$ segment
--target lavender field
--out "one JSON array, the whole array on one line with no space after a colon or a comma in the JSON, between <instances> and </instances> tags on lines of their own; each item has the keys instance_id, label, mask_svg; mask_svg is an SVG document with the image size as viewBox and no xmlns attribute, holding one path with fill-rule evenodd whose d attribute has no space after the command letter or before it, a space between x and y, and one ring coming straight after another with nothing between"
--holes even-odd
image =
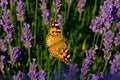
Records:
<instances>
[{"instance_id":1,"label":"lavender field","mask_svg":"<svg viewBox=\"0 0 120 80\"><path fill-rule=\"evenodd\" d=\"M120 80L120 0L1 0L0 3L0 80ZM46 44L46 37L49 32L50 22L51 18L56 19L59 25L60 29L66 40L66 44L68 48L67 54L70 54L71 62L69 65L66 64L58 58L51 55L49 51L49 47Z\"/></svg>"}]
</instances>

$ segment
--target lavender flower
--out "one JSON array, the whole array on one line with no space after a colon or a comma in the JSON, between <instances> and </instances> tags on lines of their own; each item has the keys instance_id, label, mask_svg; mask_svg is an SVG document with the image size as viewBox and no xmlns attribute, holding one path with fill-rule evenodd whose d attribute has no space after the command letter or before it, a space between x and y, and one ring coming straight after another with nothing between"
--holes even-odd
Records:
<instances>
[{"instance_id":1,"label":"lavender flower","mask_svg":"<svg viewBox=\"0 0 120 80\"><path fill-rule=\"evenodd\" d=\"M103 6L100 6L100 10L101 18L102 16L105 20L104 25L106 29L110 29L110 26L114 19L112 15L113 5L113 0L108 0L104 1L104 2Z\"/></svg>"},{"instance_id":2,"label":"lavender flower","mask_svg":"<svg viewBox=\"0 0 120 80\"><path fill-rule=\"evenodd\" d=\"M12 76L13 80L23 80L25 78L25 74L20 71L17 73L17 74Z\"/></svg>"},{"instance_id":3,"label":"lavender flower","mask_svg":"<svg viewBox=\"0 0 120 80\"><path fill-rule=\"evenodd\" d=\"M114 59L112 60L110 60L110 65L111 63L110 70L111 74L113 75L118 74L116 75L120 75L120 52L118 52L114 55Z\"/></svg>"},{"instance_id":4,"label":"lavender flower","mask_svg":"<svg viewBox=\"0 0 120 80\"><path fill-rule=\"evenodd\" d=\"M56 14L58 14L61 6L62 5L60 0L53 0L54 12Z\"/></svg>"},{"instance_id":5,"label":"lavender flower","mask_svg":"<svg viewBox=\"0 0 120 80\"><path fill-rule=\"evenodd\" d=\"M4 61L5 57L6 56L2 55L0 57L0 70L3 74L4 72L3 70L4 66Z\"/></svg>"},{"instance_id":6,"label":"lavender flower","mask_svg":"<svg viewBox=\"0 0 120 80\"><path fill-rule=\"evenodd\" d=\"M97 74L92 74L89 80L101 80L99 79L103 78L103 73L101 72Z\"/></svg>"},{"instance_id":7,"label":"lavender flower","mask_svg":"<svg viewBox=\"0 0 120 80\"><path fill-rule=\"evenodd\" d=\"M18 46L14 47L10 46L10 59L9 63L11 63L13 65L19 57L21 54L20 48Z\"/></svg>"},{"instance_id":8,"label":"lavender flower","mask_svg":"<svg viewBox=\"0 0 120 80\"><path fill-rule=\"evenodd\" d=\"M112 13L115 17L116 18L120 18L120 4L119 6L120 2L119 0L114 0L114 4Z\"/></svg>"},{"instance_id":9,"label":"lavender flower","mask_svg":"<svg viewBox=\"0 0 120 80\"><path fill-rule=\"evenodd\" d=\"M44 22L46 25L49 24L49 19L50 13L48 9L46 7L46 0L39 0L41 1L40 8L42 12L42 15Z\"/></svg>"},{"instance_id":10,"label":"lavender flower","mask_svg":"<svg viewBox=\"0 0 120 80\"><path fill-rule=\"evenodd\" d=\"M0 50L4 52L7 50L6 45L6 41L4 39L0 39Z\"/></svg>"},{"instance_id":11,"label":"lavender flower","mask_svg":"<svg viewBox=\"0 0 120 80\"><path fill-rule=\"evenodd\" d=\"M98 33L102 34L104 33L104 29L102 28L103 22L104 24L105 19L100 17L97 17L90 22L92 23L89 28L94 32L100 32Z\"/></svg>"},{"instance_id":12,"label":"lavender flower","mask_svg":"<svg viewBox=\"0 0 120 80\"><path fill-rule=\"evenodd\" d=\"M63 16L60 14L58 14L58 20L57 21L62 31L63 25Z\"/></svg>"},{"instance_id":13,"label":"lavender flower","mask_svg":"<svg viewBox=\"0 0 120 80\"><path fill-rule=\"evenodd\" d=\"M12 33L10 33L6 35L5 38L6 42L12 42L13 38L12 37Z\"/></svg>"},{"instance_id":14,"label":"lavender flower","mask_svg":"<svg viewBox=\"0 0 120 80\"><path fill-rule=\"evenodd\" d=\"M103 43L104 47L102 50L104 51L104 56L105 60L108 60L111 54L111 51L113 43L113 35L111 30L109 30L105 32L104 35Z\"/></svg>"},{"instance_id":15,"label":"lavender flower","mask_svg":"<svg viewBox=\"0 0 120 80\"><path fill-rule=\"evenodd\" d=\"M29 76L31 80L45 80L45 75L46 75L44 71L45 70L38 71L36 70L37 64L35 63L36 59L33 59L33 63L30 64L29 73L28 71L28 76Z\"/></svg>"},{"instance_id":16,"label":"lavender flower","mask_svg":"<svg viewBox=\"0 0 120 80\"><path fill-rule=\"evenodd\" d=\"M41 2L42 3L38 5L40 5L40 8L42 11L46 9L46 0L40 0Z\"/></svg>"},{"instance_id":17,"label":"lavender flower","mask_svg":"<svg viewBox=\"0 0 120 80\"><path fill-rule=\"evenodd\" d=\"M116 27L117 32L114 38L114 44L116 45L120 44L120 22L117 23L117 29Z\"/></svg>"},{"instance_id":18,"label":"lavender flower","mask_svg":"<svg viewBox=\"0 0 120 80\"><path fill-rule=\"evenodd\" d=\"M3 11L2 19L0 21L0 25L2 25L4 30L7 34L5 37L6 42L8 42L8 43L12 41L13 40L12 35L12 34L14 30L14 26L11 24L12 20L10 18L10 10L8 8L8 10L4 8Z\"/></svg>"},{"instance_id":19,"label":"lavender flower","mask_svg":"<svg viewBox=\"0 0 120 80\"><path fill-rule=\"evenodd\" d=\"M46 24L49 24L49 18L50 14L48 9L44 9L43 12L42 16L44 20L45 25Z\"/></svg>"},{"instance_id":20,"label":"lavender flower","mask_svg":"<svg viewBox=\"0 0 120 80\"><path fill-rule=\"evenodd\" d=\"M73 64L69 65L69 71L68 72L63 74L64 80L74 80L75 78L75 76L79 70L77 66L77 64Z\"/></svg>"},{"instance_id":21,"label":"lavender flower","mask_svg":"<svg viewBox=\"0 0 120 80\"><path fill-rule=\"evenodd\" d=\"M30 64L29 73L28 71L28 76L29 76L31 80L37 80L37 69L36 71L37 64L35 63L36 59L32 59L33 61L34 62Z\"/></svg>"},{"instance_id":22,"label":"lavender flower","mask_svg":"<svg viewBox=\"0 0 120 80\"><path fill-rule=\"evenodd\" d=\"M31 42L31 41L33 38L32 33L31 35L30 31L29 27L30 29L30 24L24 23L25 28L24 26L23 31L23 33L21 37L21 42L22 40L25 44L26 49L27 48L31 48L32 47Z\"/></svg>"},{"instance_id":23,"label":"lavender flower","mask_svg":"<svg viewBox=\"0 0 120 80\"><path fill-rule=\"evenodd\" d=\"M18 0L10 0L10 4L15 5L17 1Z\"/></svg>"},{"instance_id":24,"label":"lavender flower","mask_svg":"<svg viewBox=\"0 0 120 80\"><path fill-rule=\"evenodd\" d=\"M17 7L16 12L17 10L16 16L17 14L18 21L23 22L24 20L24 16L25 12L24 3L21 1L23 0L19 0L17 3L18 6Z\"/></svg>"},{"instance_id":25,"label":"lavender flower","mask_svg":"<svg viewBox=\"0 0 120 80\"><path fill-rule=\"evenodd\" d=\"M67 3L70 4L72 3L72 0L66 0Z\"/></svg>"},{"instance_id":26,"label":"lavender flower","mask_svg":"<svg viewBox=\"0 0 120 80\"><path fill-rule=\"evenodd\" d=\"M83 9L86 3L86 0L79 0L77 7L77 11L80 13L81 13L85 10Z\"/></svg>"},{"instance_id":27,"label":"lavender flower","mask_svg":"<svg viewBox=\"0 0 120 80\"><path fill-rule=\"evenodd\" d=\"M0 5L0 7L8 5L8 1L6 0L1 0Z\"/></svg>"},{"instance_id":28,"label":"lavender flower","mask_svg":"<svg viewBox=\"0 0 120 80\"><path fill-rule=\"evenodd\" d=\"M37 75L38 73L38 80L46 80L46 74L44 70L39 70L41 71L38 71Z\"/></svg>"},{"instance_id":29,"label":"lavender flower","mask_svg":"<svg viewBox=\"0 0 120 80\"><path fill-rule=\"evenodd\" d=\"M12 20L10 18L10 10L8 8L8 10L4 8L3 11L3 13L1 23L3 26L5 32L10 33L8 32L12 33L14 31L13 26L14 25L11 25Z\"/></svg>"},{"instance_id":30,"label":"lavender flower","mask_svg":"<svg viewBox=\"0 0 120 80\"><path fill-rule=\"evenodd\" d=\"M89 28L93 30L94 31L96 31L100 33L101 34L102 34L109 29L110 29L110 27L111 23L115 20L114 19L112 12L113 12L113 8L114 4L113 5L113 0L105 0L103 5L101 6L100 7L100 16L99 16L92 20L92 23Z\"/></svg>"},{"instance_id":31,"label":"lavender flower","mask_svg":"<svg viewBox=\"0 0 120 80\"><path fill-rule=\"evenodd\" d=\"M93 63L94 63L96 51L98 48L96 44L94 48L90 48L87 52L86 50L86 57L82 64L81 72L80 76L80 80L85 80L86 78L87 73L89 70L89 66Z\"/></svg>"}]
</instances>

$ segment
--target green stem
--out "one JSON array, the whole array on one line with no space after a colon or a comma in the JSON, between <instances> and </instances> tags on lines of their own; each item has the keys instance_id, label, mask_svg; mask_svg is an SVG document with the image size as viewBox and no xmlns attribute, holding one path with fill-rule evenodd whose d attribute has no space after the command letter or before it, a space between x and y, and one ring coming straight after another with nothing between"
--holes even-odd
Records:
<instances>
[{"instance_id":1,"label":"green stem","mask_svg":"<svg viewBox=\"0 0 120 80\"><path fill-rule=\"evenodd\" d=\"M69 17L69 15L70 7L72 5L68 4L67 15L67 20Z\"/></svg>"},{"instance_id":2,"label":"green stem","mask_svg":"<svg viewBox=\"0 0 120 80\"><path fill-rule=\"evenodd\" d=\"M102 37L100 45L100 50L102 48L103 40L104 36L102 34Z\"/></svg>"},{"instance_id":3,"label":"green stem","mask_svg":"<svg viewBox=\"0 0 120 80\"><path fill-rule=\"evenodd\" d=\"M38 2L38 0L36 0L36 4L35 11L35 16L34 14L35 18L35 22L34 33L34 48L36 44L36 28L37 24L36 26L37 22L37 12L38 6L37 8Z\"/></svg>"},{"instance_id":4,"label":"green stem","mask_svg":"<svg viewBox=\"0 0 120 80\"><path fill-rule=\"evenodd\" d=\"M16 39L18 39L18 43L19 47L21 47L20 36L21 35L23 31L22 32L22 27L23 23L21 22L20 21L20 26L17 27L18 32L17 30L18 34L18 37L20 37Z\"/></svg>"},{"instance_id":5,"label":"green stem","mask_svg":"<svg viewBox=\"0 0 120 80\"><path fill-rule=\"evenodd\" d=\"M48 59L47 63L49 64L47 67L48 72L48 76L47 76L49 80L50 78L50 68L51 62L50 64L51 58L53 56L49 55L48 54Z\"/></svg>"},{"instance_id":6,"label":"green stem","mask_svg":"<svg viewBox=\"0 0 120 80\"><path fill-rule=\"evenodd\" d=\"M58 60L58 80L60 80L60 74L61 70L60 72L61 65L60 64L60 60Z\"/></svg>"},{"instance_id":7,"label":"green stem","mask_svg":"<svg viewBox=\"0 0 120 80\"><path fill-rule=\"evenodd\" d=\"M80 22L81 18L82 13L79 13L79 20Z\"/></svg>"},{"instance_id":8,"label":"green stem","mask_svg":"<svg viewBox=\"0 0 120 80\"><path fill-rule=\"evenodd\" d=\"M30 1L27 0L26 2L27 6L27 10L29 10L29 3L28 2Z\"/></svg>"},{"instance_id":9,"label":"green stem","mask_svg":"<svg viewBox=\"0 0 120 80\"><path fill-rule=\"evenodd\" d=\"M97 38L95 43L97 44L97 43L99 39L99 37L100 33L99 35L98 33Z\"/></svg>"},{"instance_id":10,"label":"green stem","mask_svg":"<svg viewBox=\"0 0 120 80\"><path fill-rule=\"evenodd\" d=\"M95 2L93 10L93 15L91 16L94 16L97 9L96 10L97 6L97 0L95 0Z\"/></svg>"},{"instance_id":11,"label":"green stem","mask_svg":"<svg viewBox=\"0 0 120 80\"><path fill-rule=\"evenodd\" d=\"M105 63L105 65L103 69L103 73L104 73L107 67L108 60L106 60Z\"/></svg>"},{"instance_id":12,"label":"green stem","mask_svg":"<svg viewBox=\"0 0 120 80\"><path fill-rule=\"evenodd\" d=\"M26 66L28 66L30 64L31 60L30 49L29 47L28 49L28 61Z\"/></svg>"},{"instance_id":13,"label":"green stem","mask_svg":"<svg viewBox=\"0 0 120 80\"><path fill-rule=\"evenodd\" d=\"M67 11L66 13L67 7L67 5L65 5L64 17L63 20L64 18L64 25L66 23L66 19Z\"/></svg>"},{"instance_id":14,"label":"green stem","mask_svg":"<svg viewBox=\"0 0 120 80\"><path fill-rule=\"evenodd\" d=\"M92 46L94 46L96 37L97 35L97 33L95 32L93 40Z\"/></svg>"}]
</instances>

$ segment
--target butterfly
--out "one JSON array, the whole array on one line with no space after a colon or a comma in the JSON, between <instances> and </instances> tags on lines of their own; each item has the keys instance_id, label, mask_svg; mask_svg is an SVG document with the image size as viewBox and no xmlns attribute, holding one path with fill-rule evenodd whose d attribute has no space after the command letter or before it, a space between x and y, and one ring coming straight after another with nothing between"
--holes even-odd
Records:
<instances>
[{"instance_id":1,"label":"butterfly","mask_svg":"<svg viewBox=\"0 0 120 80\"><path fill-rule=\"evenodd\" d=\"M51 55L53 55L53 56L58 58L62 61L68 65L69 65L71 61L70 56L70 54L68 54L68 48L66 44L66 40L63 35L62 32L62 31L56 19L52 19L51 21L50 19L50 25L47 36L46 37L46 44L48 47L48 49Z\"/></svg>"}]
</instances>

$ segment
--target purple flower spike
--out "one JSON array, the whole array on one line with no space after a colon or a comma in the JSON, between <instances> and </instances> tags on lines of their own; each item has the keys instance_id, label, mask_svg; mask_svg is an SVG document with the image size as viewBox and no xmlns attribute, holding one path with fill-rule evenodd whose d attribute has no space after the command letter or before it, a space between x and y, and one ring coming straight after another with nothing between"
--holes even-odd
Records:
<instances>
[{"instance_id":1,"label":"purple flower spike","mask_svg":"<svg viewBox=\"0 0 120 80\"><path fill-rule=\"evenodd\" d=\"M37 74L38 74L38 80L46 80L46 74L44 70L40 70Z\"/></svg>"},{"instance_id":2,"label":"purple flower spike","mask_svg":"<svg viewBox=\"0 0 120 80\"><path fill-rule=\"evenodd\" d=\"M5 37L5 41L9 43L10 42L12 42L13 38L12 39L12 34L14 31L14 26L11 24L12 20L10 18L10 10L9 9L5 9L4 7L3 12L2 19L0 21L0 25L2 25L4 30L7 34Z\"/></svg>"},{"instance_id":3,"label":"purple flower spike","mask_svg":"<svg viewBox=\"0 0 120 80\"><path fill-rule=\"evenodd\" d=\"M49 24L49 18L50 14L48 9L44 9L43 12L42 16L44 20L45 25L46 24Z\"/></svg>"},{"instance_id":4,"label":"purple flower spike","mask_svg":"<svg viewBox=\"0 0 120 80\"><path fill-rule=\"evenodd\" d=\"M61 5L61 0L53 0L54 12L56 14L58 14L61 6L62 4Z\"/></svg>"},{"instance_id":5,"label":"purple flower spike","mask_svg":"<svg viewBox=\"0 0 120 80\"><path fill-rule=\"evenodd\" d=\"M89 80L99 80L103 78L103 72L101 72L97 74L92 74Z\"/></svg>"},{"instance_id":6,"label":"purple flower spike","mask_svg":"<svg viewBox=\"0 0 120 80\"><path fill-rule=\"evenodd\" d=\"M64 24L63 23L63 16L60 14L58 14L58 20L57 21L62 31L62 29Z\"/></svg>"},{"instance_id":7,"label":"purple flower spike","mask_svg":"<svg viewBox=\"0 0 120 80\"><path fill-rule=\"evenodd\" d=\"M91 24L89 28L94 32L100 32L98 33L103 34L104 32L103 27L102 29L103 22L104 24L105 19L100 17L97 17L91 21Z\"/></svg>"},{"instance_id":8,"label":"purple flower spike","mask_svg":"<svg viewBox=\"0 0 120 80\"><path fill-rule=\"evenodd\" d=\"M25 74L20 71L17 73L17 74L12 76L13 80L24 80L25 78Z\"/></svg>"},{"instance_id":9,"label":"purple flower spike","mask_svg":"<svg viewBox=\"0 0 120 80\"><path fill-rule=\"evenodd\" d=\"M74 80L75 78L75 76L79 70L77 64L71 64L69 67L69 71L68 72L63 74L64 80Z\"/></svg>"},{"instance_id":10,"label":"purple flower spike","mask_svg":"<svg viewBox=\"0 0 120 80\"><path fill-rule=\"evenodd\" d=\"M10 0L10 4L14 6L16 5L17 1L18 0Z\"/></svg>"},{"instance_id":11,"label":"purple flower spike","mask_svg":"<svg viewBox=\"0 0 120 80\"><path fill-rule=\"evenodd\" d=\"M6 56L2 55L0 57L0 72L1 70L4 74L3 67L4 69L4 61L5 57Z\"/></svg>"},{"instance_id":12,"label":"purple flower spike","mask_svg":"<svg viewBox=\"0 0 120 80\"><path fill-rule=\"evenodd\" d=\"M13 28L13 26L11 26L12 19L11 21L10 16L10 10L9 9L7 10L8 9L3 9L2 22L4 29L5 32L9 32L10 28Z\"/></svg>"},{"instance_id":13,"label":"purple flower spike","mask_svg":"<svg viewBox=\"0 0 120 80\"><path fill-rule=\"evenodd\" d=\"M20 48L18 46L14 47L10 46L10 59L9 63L11 63L13 65L17 60L21 54Z\"/></svg>"},{"instance_id":14,"label":"purple flower spike","mask_svg":"<svg viewBox=\"0 0 120 80\"><path fill-rule=\"evenodd\" d=\"M85 10L83 9L86 3L86 0L79 0L77 7L79 9L77 9L79 13L81 13Z\"/></svg>"},{"instance_id":15,"label":"purple flower spike","mask_svg":"<svg viewBox=\"0 0 120 80\"><path fill-rule=\"evenodd\" d=\"M3 22L1 18L0 21L0 25L3 25Z\"/></svg>"},{"instance_id":16,"label":"purple flower spike","mask_svg":"<svg viewBox=\"0 0 120 80\"><path fill-rule=\"evenodd\" d=\"M113 5L113 0L107 0L103 2L105 3L101 6L100 7L100 11L101 17L105 19L104 25L106 29L110 29L110 26L114 19L112 15Z\"/></svg>"},{"instance_id":17,"label":"purple flower spike","mask_svg":"<svg viewBox=\"0 0 120 80\"><path fill-rule=\"evenodd\" d=\"M6 41L4 39L0 39L0 50L4 52L7 50L6 45Z\"/></svg>"},{"instance_id":18,"label":"purple flower spike","mask_svg":"<svg viewBox=\"0 0 120 80\"><path fill-rule=\"evenodd\" d=\"M49 24L49 20L50 14L49 10L46 8L46 0L39 0L41 1L40 8L42 12L42 15L44 22L46 25Z\"/></svg>"},{"instance_id":19,"label":"purple flower spike","mask_svg":"<svg viewBox=\"0 0 120 80\"><path fill-rule=\"evenodd\" d=\"M67 3L70 4L72 3L72 0L66 0Z\"/></svg>"},{"instance_id":20,"label":"purple flower spike","mask_svg":"<svg viewBox=\"0 0 120 80\"><path fill-rule=\"evenodd\" d=\"M117 74L120 75L120 52L118 52L114 55L114 59L112 60L110 60L110 65L111 63L110 70L111 74L113 75Z\"/></svg>"},{"instance_id":21,"label":"purple flower spike","mask_svg":"<svg viewBox=\"0 0 120 80\"><path fill-rule=\"evenodd\" d=\"M118 20L116 19L120 18L120 4L119 6L120 2L119 0L105 0L103 4L103 5L100 6L100 16L95 18L95 19L92 20L92 25L91 23L90 29L92 29L94 31L100 32L102 34L108 30L110 29L111 23L113 23L113 21Z\"/></svg>"},{"instance_id":22,"label":"purple flower spike","mask_svg":"<svg viewBox=\"0 0 120 80\"><path fill-rule=\"evenodd\" d=\"M120 22L117 23L117 29L116 27L117 32L114 39L114 43L115 45L119 45L120 43Z\"/></svg>"},{"instance_id":23,"label":"purple flower spike","mask_svg":"<svg viewBox=\"0 0 120 80\"><path fill-rule=\"evenodd\" d=\"M7 42L11 42L13 40L12 35L11 33L7 34L5 37L5 41Z\"/></svg>"},{"instance_id":24,"label":"purple flower spike","mask_svg":"<svg viewBox=\"0 0 120 80\"><path fill-rule=\"evenodd\" d=\"M35 63L36 59L33 59L33 63L30 64L29 73L28 71L28 76L29 76L31 80L45 80L45 75L46 75L44 70L38 71L36 70L37 64Z\"/></svg>"},{"instance_id":25,"label":"purple flower spike","mask_svg":"<svg viewBox=\"0 0 120 80\"><path fill-rule=\"evenodd\" d=\"M104 33L104 37L103 42L104 48L102 49L104 53L104 56L105 60L109 59L109 58L111 54L111 50L113 45L113 35L111 30L109 30Z\"/></svg>"},{"instance_id":26,"label":"purple flower spike","mask_svg":"<svg viewBox=\"0 0 120 80\"><path fill-rule=\"evenodd\" d=\"M86 80L86 76L88 71L89 71L89 66L93 63L94 63L96 51L98 48L96 44L94 48L90 48L87 52L86 50L86 57L82 64L81 72L80 76L80 80Z\"/></svg>"},{"instance_id":27,"label":"purple flower spike","mask_svg":"<svg viewBox=\"0 0 120 80\"><path fill-rule=\"evenodd\" d=\"M30 29L30 24L24 23L24 27L25 26L23 30L23 33L21 37L21 42L22 40L25 44L26 49L27 48L31 48L32 47L31 42L31 41L33 38L32 33L31 35L30 31L29 27Z\"/></svg>"},{"instance_id":28,"label":"purple flower spike","mask_svg":"<svg viewBox=\"0 0 120 80\"><path fill-rule=\"evenodd\" d=\"M46 9L46 0L40 0L41 2L42 3L38 5L40 5L40 8L42 11Z\"/></svg>"},{"instance_id":29,"label":"purple flower spike","mask_svg":"<svg viewBox=\"0 0 120 80\"><path fill-rule=\"evenodd\" d=\"M36 71L37 64L35 63L36 59L32 59L33 61L34 62L30 64L29 73L28 71L28 76L29 76L31 80L37 80L37 69Z\"/></svg>"},{"instance_id":30,"label":"purple flower spike","mask_svg":"<svg viewBox=\"0 0 120 80\"><path fill-rule=\"evenodd\" d=\"M115 0L114 3L115 10L114 8L113 11L114 9L114 13L116 13L117 18L120 18L120 4L119 6L120 2L119 0Z\"/></svg>"},{"instance_id":31,"label":"purple flower spike","mask_svg":"<svg viewBox=\"0 0 120 80\"><path fill-rule=\"evenodd\" d=\"M17 9L16 12L17 10L16 16L17 14L18 21L23 22L24 20L24 16L25 12L24 3L23 4L22 0L19 0L17 3L18 7L17 5Z\"/></svg>"},{"instance_id":32,"label":"purple flower spike","mask_svg":"<svg viewBox=\"0 0 120 80\"><path fill-rule=\"evenodd\" d=\"M0 5L0 7L8 5L8 1L6 0L1 0Z\"/></svg>"}]
</instances>

